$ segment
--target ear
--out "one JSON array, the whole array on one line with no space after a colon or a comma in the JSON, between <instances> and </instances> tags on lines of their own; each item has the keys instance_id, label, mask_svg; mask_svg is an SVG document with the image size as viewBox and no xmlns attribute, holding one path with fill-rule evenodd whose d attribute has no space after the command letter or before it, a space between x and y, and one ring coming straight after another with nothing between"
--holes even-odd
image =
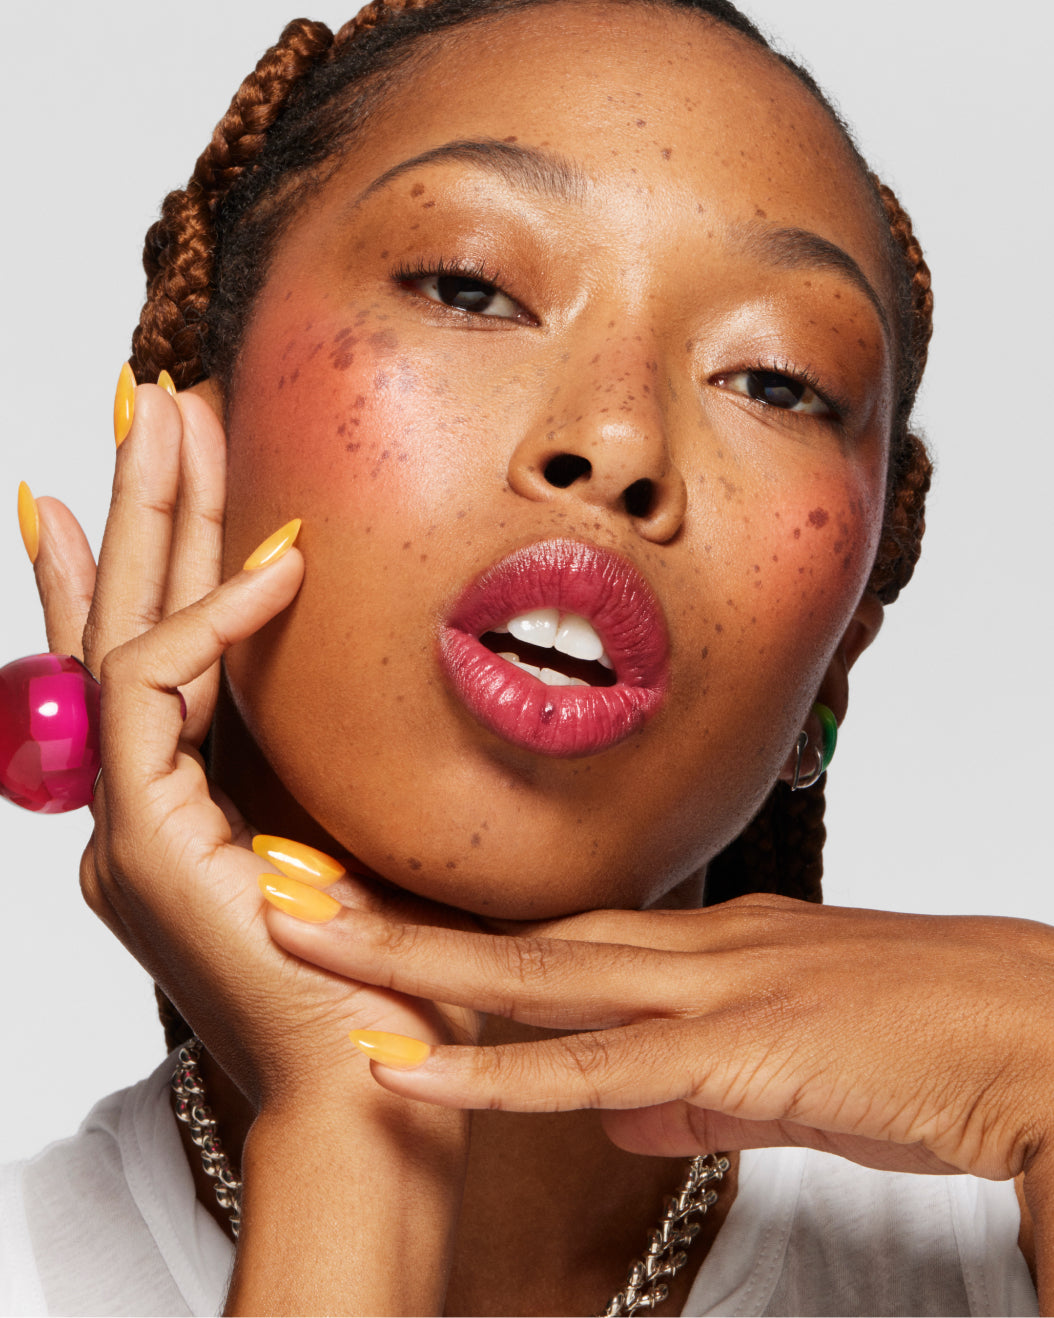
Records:
<instances>
[{"instance_id":1,"label":"ear","mask_svg":"<svg viewBox=\"0 0 1054 1318\"><path fill-rule=\"evenodd\" d=\"M224 392L218 383L210 376L189 387L188 392L202 397L222 423L225 419L225 409L226 401Z\"/></svg>"},{"instance_id":2,"label":"ear","mask_svg":"<svg viewBox=\"0 0 1054 1318\"><path fill-rule=\"evenodd\" d=\"M833 655L814 700L827 706L832 711L839 726L843 723L848 709L849 687L849 672L859 657L875 639L881 627L884 616L884 606L875 594L868 592L861 599ZM822 745L823 735L819 720L811 713L806 720L805 729L811 746ZM780 779L788 783L793 782L798 755L793 749L780 773Z\"/></svg>"},{"instance_id":3,"label":"ear","mask_svg":"<svg viewBox=\"0 0 1054 1318\"><path fill-rule=\"evenodd\" d=\"M829 665L815 699L828 706L834 713L839 724L843 722L847 712L849 695L849 672L860 656L871 644L879 633L884 617L884 606L875 594L867 592L860 601Z\"/></svg>"}]
</instances>

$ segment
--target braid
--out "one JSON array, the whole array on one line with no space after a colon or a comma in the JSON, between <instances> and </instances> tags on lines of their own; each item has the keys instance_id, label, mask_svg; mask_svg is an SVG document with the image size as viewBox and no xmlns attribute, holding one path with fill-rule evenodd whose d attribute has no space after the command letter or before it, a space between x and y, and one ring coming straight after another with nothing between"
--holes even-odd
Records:
<instances>
[{"instance_id":1,"label":"braid","mask_svg":"<svg viewBox=\"0 0 1054 1318\"><path fill-rule=\"evenodd\" d=\"M200 157L187 187L167 194L159 218L148 231L142 259L147 276L147 299L133 336L131 362L138 381L154 380L162 369L168 369L178 388L185 388L204 377L204 325L213 287L214 212L233 183L253 164L294 86L332 45L333 37L325 24L299 19L286 26L279 41L263 55L252 73L242 83Z\"/></svg>"}]
</instances>

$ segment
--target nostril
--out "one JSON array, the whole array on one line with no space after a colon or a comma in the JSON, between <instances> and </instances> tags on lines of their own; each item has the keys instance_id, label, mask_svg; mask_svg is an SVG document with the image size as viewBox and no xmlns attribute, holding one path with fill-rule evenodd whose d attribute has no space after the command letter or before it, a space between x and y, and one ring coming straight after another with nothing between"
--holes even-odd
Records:
<instances>
[{"instance_id":1,"label":"nostril","mask_svg":"<svg viewBox=\"0 0 1054 1318\"><path fill-rule=\"evenodd\" d=\"M626 488L623 495L624 505L630 516L636 518L645 518L651 513L655 499L655 487L651 480L642 478Z\"/></svg>"},{"instance_id":2,"label":"nostril","mask_svg":"<svg viewBox=\"0 0 1054 1318\"><path fill-rule=\"evenodd\" d=\"M567 488L577 480L590 475L592 470L589 461L575 454L559 454L551 459L544 468L544 477L549 484L558 488Z\"/></svg>"}]
</instances>

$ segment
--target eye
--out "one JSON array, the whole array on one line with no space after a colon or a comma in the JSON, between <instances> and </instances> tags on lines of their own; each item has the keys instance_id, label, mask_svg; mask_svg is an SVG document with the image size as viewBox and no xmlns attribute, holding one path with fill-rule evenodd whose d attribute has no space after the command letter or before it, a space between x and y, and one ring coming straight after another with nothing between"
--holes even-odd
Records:
<instances>
[{"instance_id":1,"label":"eye","mask_svg":"<svg viewBox=\"0 0 1054 1318\"><path fill-rule=\"evenodd\" d=\"M431 300L449 308L478 316L518 321L522 323L535 324L535 320L522 306L490 281L468 274L433 271L403 277L400 281L403 287L419 293Z\"/></svg>"},{"instance_id":2,"label":"eye","mask_svg":"<svg viewBox=\"0 0 1054 1318\"><path fill-rule=\"evenodd\" d=\"M834 415L833 410L806 380L777 371L756 368L713 377L712 384L746 396L753 400L778 409L801 414L824 415Z\"/></svg>"}]
</instances>

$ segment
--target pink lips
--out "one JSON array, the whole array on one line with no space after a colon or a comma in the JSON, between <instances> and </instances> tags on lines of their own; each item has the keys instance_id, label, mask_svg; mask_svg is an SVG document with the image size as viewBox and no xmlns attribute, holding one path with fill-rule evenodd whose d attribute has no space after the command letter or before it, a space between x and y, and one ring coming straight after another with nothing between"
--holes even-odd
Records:
<instances>
[{"instance_id":1,"label":"pink lips","mask_svg":"<svg viewBox=\"0 0 1054 1318\"><path fill-rule=\"evenodd\" d=\"M460 597L441 633L441 662L461 699L482 724L509 742L540 754L567 757L595 754L614 745L637 731L660 706L666 690L669 646L661 608L641 574L620 557L574 540L549 540L519 549L484 572ZM616 680L612 687L549 686L492 653L478 640L485 632L528 610L548 607L585 617L598 633L613 664Z\"/></svg>"}]
</instances>

